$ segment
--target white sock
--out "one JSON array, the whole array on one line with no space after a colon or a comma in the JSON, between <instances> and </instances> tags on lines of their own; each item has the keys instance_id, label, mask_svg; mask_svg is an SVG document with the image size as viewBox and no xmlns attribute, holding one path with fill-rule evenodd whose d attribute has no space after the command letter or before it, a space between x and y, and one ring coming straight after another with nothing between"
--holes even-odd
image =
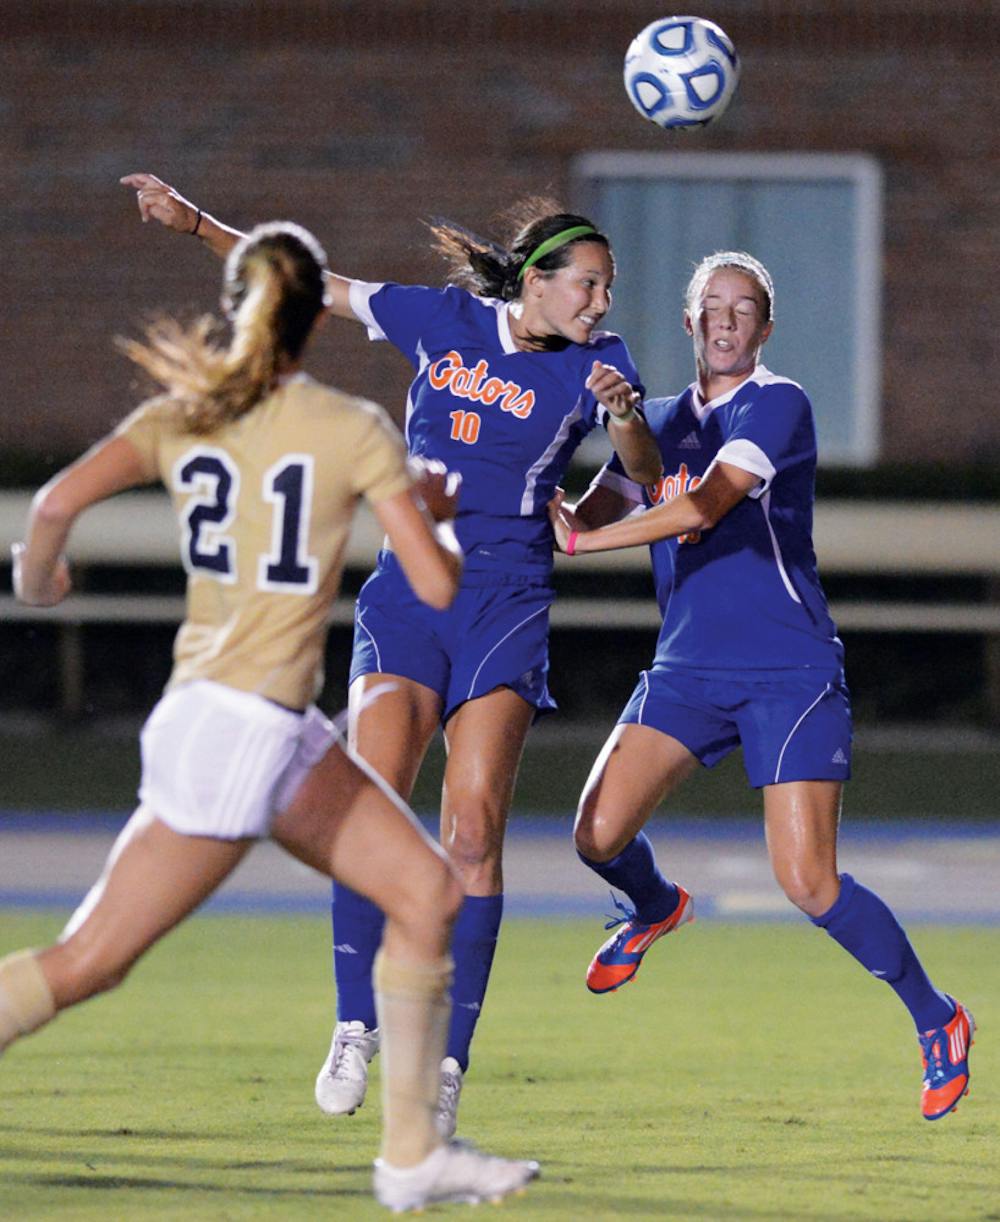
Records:
<instances>
[{"instance_id":1,"label":"white sock","mask_svg":"<svg viewBox=\"0 0 1000 1222\"><path fill-rule=\"evenodd\" d=\"M21 1036L35 1031L53 1018L56 1010L51 990L34 953L28 949L7 956L0 961L0 1053Z\"/></svg>"},{"instance_id":2,"label":"white sock","mask_svg":"<svg viewBox=\"0 0 1000 1222\"><path fill-rule=\"evenodd\" d=\"M381 1158L393 1168L411 1167L424 1160L441 1141L434 1124L440 1085L440 1067L445 1050L451 1008L449 994L453 964L449 955L433 964L408 964L392 960L380 949L374 964L375 998L381 1037L383 1121Z\"/></svg>"}]
</instances>

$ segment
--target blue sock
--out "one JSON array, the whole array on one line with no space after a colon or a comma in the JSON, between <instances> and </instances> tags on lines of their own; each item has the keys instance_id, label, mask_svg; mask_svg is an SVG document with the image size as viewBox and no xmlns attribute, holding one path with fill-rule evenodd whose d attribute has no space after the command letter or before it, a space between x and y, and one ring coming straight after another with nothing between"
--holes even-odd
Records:
<instances>
[{"instance_id":1,"label":"blue sock","mask_svg":"<svg viewBox=\"0 0 1000 1222\"><path fill-rule=\"evenodd\" d=\"M663 920L676 910L679 900L679 893L675 885L664 878L657 867L651 843L641 831L616 857L607 862L594 862L578 852L580 860L612 886L624 892L632 902L638 920L643 924L652 924Z\"/></svg>"},{"instance_id":2,"label":"blue sock","mask_svg":"<svg viewBox=\"0 0 1000 1222\"><path fill-rule=\"evenodd\" d=\"M488 897L466 896L454 927L451 947L455 966L452 994L452 1010L446 1055L456 1058L464 1074L468 1067L470 1046L485 996L496 946L503 909L503 894Z\"/></svg>"},{"instance_id":3,"label":"blue sock","mask_svg":"<svg viewBox=\"0 0 1000 1222\"><path fill-rule=\"evenodd\" d=\"M831 908L823 915L811 918L814 924L822 928L870 972L890 985L908 1008L919 1033L942 1026L953 1018L955 1007L947 997L933 987L902 928L886 904L874 893L858 883L848 874L842 874L840 895Z\"/></svg>"},{"instance_id":4,"label":"blue sock","mask_svg":"<svg viewBox=\"0 0 1000 1222\"><path fill-rule=\"evenodd\" d=\"M374 958L381 943L385 917L376 904L345 886L334 881L332 905L334 974L336 983L338 1021L361 1020L369 1030L377 1026L372 974Z\"/></svg>"}]
</instances>

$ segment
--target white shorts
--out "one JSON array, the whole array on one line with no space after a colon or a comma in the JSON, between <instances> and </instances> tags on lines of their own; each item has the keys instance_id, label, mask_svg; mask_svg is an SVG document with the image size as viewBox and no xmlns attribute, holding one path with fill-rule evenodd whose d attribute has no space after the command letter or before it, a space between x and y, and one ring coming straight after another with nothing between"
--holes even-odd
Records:
<instances>
[{"instance_id":1,"label":"white shorts","mask_svg":"<svg viewBox=\"0 0 1000 1222\"><path fill-rule=\"evenodd\" d=\"M139 800L177 833L227 839L267 837L274 816L289 805L303 779L339 737L334 725L313 705L300 715L253 694L206 680L197 680L167 692L152 711L141 733L142 775Z\"/></svg>"}]
</instances>

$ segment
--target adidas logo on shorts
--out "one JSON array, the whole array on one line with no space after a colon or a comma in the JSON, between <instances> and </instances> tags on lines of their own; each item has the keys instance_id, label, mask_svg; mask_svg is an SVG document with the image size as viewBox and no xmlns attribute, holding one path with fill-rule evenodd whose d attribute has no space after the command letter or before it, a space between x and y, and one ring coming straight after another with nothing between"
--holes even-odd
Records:
<instances>
[{"instance_id":1,"label":"adidas logo on shorts","mask_svg":"<svg viewBox=\"0 0 1000 1222\"><path fill-rule=\"evenodd\" d=\"M835 764L846 765L847 761L845 754L841 748L838 748L832 758L831 762Z\"/></svg>"}]
</instances>

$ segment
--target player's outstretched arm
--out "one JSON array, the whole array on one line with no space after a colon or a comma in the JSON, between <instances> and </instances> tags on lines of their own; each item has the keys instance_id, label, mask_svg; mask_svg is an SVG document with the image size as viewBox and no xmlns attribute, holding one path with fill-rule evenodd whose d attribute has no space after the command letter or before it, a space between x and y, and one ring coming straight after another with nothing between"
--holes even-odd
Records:
<instances>
[{"instance_id":1,"label":"player's outstretched arm","mask_svg":"<svg viewBox=\"0 0 1000 1222\"><path fill-rule=\"evenodd\" d=\"M224 259L245 234L241 231L225 224L180 194L175 188L147 171L126 175L120 179L121 184L136 191L137 204L143 223L152 220L177 233L196 237L218 257ZM357 320L349 304L349 279L327 272L328 308L332 314Z\"/></svg>"},{"instance_id":2,"label":"player's outstretched arm","mask_svg":"<svg viewBox=\"0 0 1000 1222\"><path fill-rule=\"evenodd\" d=\"M224 259L242 237L243 233L220 222L180 194L176 189L149 172L128 174L119 180L122 184L135 190L139 212L144 224L152 220L177 233L195 236L217 256Z\"/></svg>"},{"instance_id":3,"label":"player's outstretched arm","mask_svg":"<svg viewBox=\"0 0 1000 1222\"><path fill-rule=\"evenodd\" d=\"M84 509L118 492L149 481L138 452L130 442L120 437L110 437L99 443L47 483L34 497L29 514L24 543L15 543L12 548L14 592L18 599L30 605L51 606L63 600L73 587L68 566L63 553L73 522Z\"/></svg>"}]
</instances>

